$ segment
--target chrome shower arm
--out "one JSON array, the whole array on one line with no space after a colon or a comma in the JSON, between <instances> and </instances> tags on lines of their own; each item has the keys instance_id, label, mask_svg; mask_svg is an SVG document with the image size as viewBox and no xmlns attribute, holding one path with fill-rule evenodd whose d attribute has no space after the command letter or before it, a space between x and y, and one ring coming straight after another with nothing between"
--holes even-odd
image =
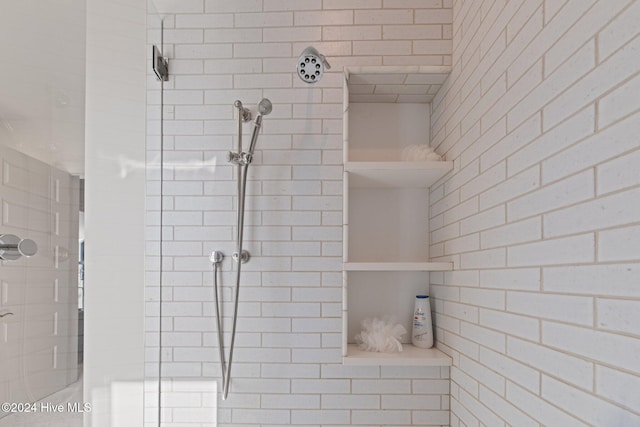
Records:
<instances>
[{"instance_id":1,"label":"chrome shower arm","mask_svg":"<svg viewBox=\"0 0 640 427\"><path fill-rule=\"evenodd\" d=\"M318 54L318 56L321 60L326 70L327 68L327 70L331 69L331 65L329 63L326 59L326 56L322 54Z\"/></svg>"}]
</instances>

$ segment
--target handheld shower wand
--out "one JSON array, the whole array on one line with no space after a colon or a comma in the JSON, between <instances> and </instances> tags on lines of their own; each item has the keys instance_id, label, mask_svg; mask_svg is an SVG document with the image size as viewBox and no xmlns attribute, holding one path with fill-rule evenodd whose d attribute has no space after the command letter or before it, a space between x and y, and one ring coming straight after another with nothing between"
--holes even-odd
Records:
<instances>
[{"instance_id":1,"label":"handheld shower wand","mask_svg":"<svg viewBox=\"0 0 640 427\"><path fill-rule=\"evenodd\" d=\"M255 119L254 123L254 127L250 144L249 146L248 155L252 157L255 147L262 122L262 117L271 113L272 109L272 104L270 100L264 97L258 104L258 113Z\"/></svg>"}]
</instances>

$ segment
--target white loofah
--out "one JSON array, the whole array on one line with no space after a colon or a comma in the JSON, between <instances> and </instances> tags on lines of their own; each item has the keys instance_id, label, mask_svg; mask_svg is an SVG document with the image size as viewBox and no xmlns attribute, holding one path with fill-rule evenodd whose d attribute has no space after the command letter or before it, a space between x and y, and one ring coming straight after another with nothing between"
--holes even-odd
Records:
<instances>
[{"instance_id":1,"label":"white loofah","mask_svg":"<svg viewBox=\"0 0 640 427\"><path fill-rule=\"evenodd\" d=\"M404 148L402 152L401 157L403 161L438 161L442 160L442 157L433 151L433 150L429 145L425 144L413 144L415 145L410 145Z\"/></svg>"},{"instance_id":2,"label":"white loofah","mask_svg":"<svg viewBox=\"0 0 640 427\"><path fill-rule=\"evenodd\" d=\"M358 344L359 348L365 351L390 353L397 352L402 352L402 345L400 341L402 336L408 332L403 326L391 318L386 317L384 318L368 318L362 321L363 330L355 336L356 343Z\"/></svg>"}]
</instances>

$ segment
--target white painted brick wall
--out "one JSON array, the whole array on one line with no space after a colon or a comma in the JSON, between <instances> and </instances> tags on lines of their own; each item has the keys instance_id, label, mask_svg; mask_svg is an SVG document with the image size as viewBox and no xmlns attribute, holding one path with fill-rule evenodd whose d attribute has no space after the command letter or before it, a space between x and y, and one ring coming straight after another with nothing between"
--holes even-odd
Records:
<instances>
[{"instance_id":1,"label":"white painted brick wall","mask_svg":"<svg viewBox=\"0 0 640 427\"><path fill-rule=\"evenodd\" d=\"M634 397L640 392L640 317L640 253L638 223L640 219L640 158L638 85L640 71L639 40L640 3L631 0L459 1L453 3L453 72L434 103L432 130L437 151L455 162L455 171L431 190L431 244L437 260L453 261L458 271L431 275L438 346L452 356L451 381L451 426L639 425L640 409Z\"/></svg>"},{"instance_id":2,"label":"white painted brick wall","mask_svg":"<svg viewBox=\"0 0 640 427\"><path fill-rule=\"evenodd\" d=\"M172 166L164 169L163 320L163 426L278 426L363 425L370 426L449 425L449 369L434 368L350 367L341 365L342 289L342 72L344 65L448 65L452 63L452 2L448 0L153 0L165 19L164 52L170 59L170 80L164 84L164 161ZM228 254L223 264L224 313L231 314L231 266L235 221L235 171L226 164L226 152L233 148L237 126L233 103L237 98L253 110L262 96L272 99L273 113L265 117L254 161L249 171L245 245L254 258L243 269L237 341L229 400L222 402L215 388L220 376L213 304L213 281L208 255L214 248ZM148 269L150 289L147 366L150 378L157 376L158 281L159 229L159 172L148 175L149 192ZM295 61L304 48L311 44L327 57L333 68L315 86L305 85L295 75ZM149 159L158 157L159 84L149 77L149 131L155 142L149 145ZM477 180L462 191L471 198L490 184ZM506 162L487 173L504 179ZM466 241L446 244L449 251L462 252ZM465 319L465 304L459 304L455 314ZM248 141L252 125L245 124L244 143ZM447 211L446 220L454 222L457 218ZM149 425L158 417L150 410ZM150 41L160 33L151 28ZM479 233L469 238L479 241Z\"/></svg>"}]
</instances>

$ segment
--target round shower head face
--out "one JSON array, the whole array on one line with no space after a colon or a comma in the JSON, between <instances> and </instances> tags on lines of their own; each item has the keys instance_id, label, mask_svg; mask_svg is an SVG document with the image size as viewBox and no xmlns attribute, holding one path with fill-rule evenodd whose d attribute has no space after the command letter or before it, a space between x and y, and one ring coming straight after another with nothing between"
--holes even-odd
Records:
<instances>
[{"instance_id":1,"label":"round shower head face","mask_svg":"<svg viewBox=\"0 0 640 427\"><path fill-rule=\"evenodd\" d=\"M259 103L257 108L258 110L258 114L263 115L267 115L271 113L272 109L272 104L270 100L266 98L263 98Z\"/></svg>"},{"instance_id":2,"label":"round shower head face","mask_svg":"<svg viewBox=\"0 0 640 427\"><path fill-rule=\"evenodd\" d=\"M317 82L322 76L325 70L326 60L317 50L311 47L307 47L298 59L297 70L298 75L304 82L312 84Z\"/></svg>"}]
</instances>

